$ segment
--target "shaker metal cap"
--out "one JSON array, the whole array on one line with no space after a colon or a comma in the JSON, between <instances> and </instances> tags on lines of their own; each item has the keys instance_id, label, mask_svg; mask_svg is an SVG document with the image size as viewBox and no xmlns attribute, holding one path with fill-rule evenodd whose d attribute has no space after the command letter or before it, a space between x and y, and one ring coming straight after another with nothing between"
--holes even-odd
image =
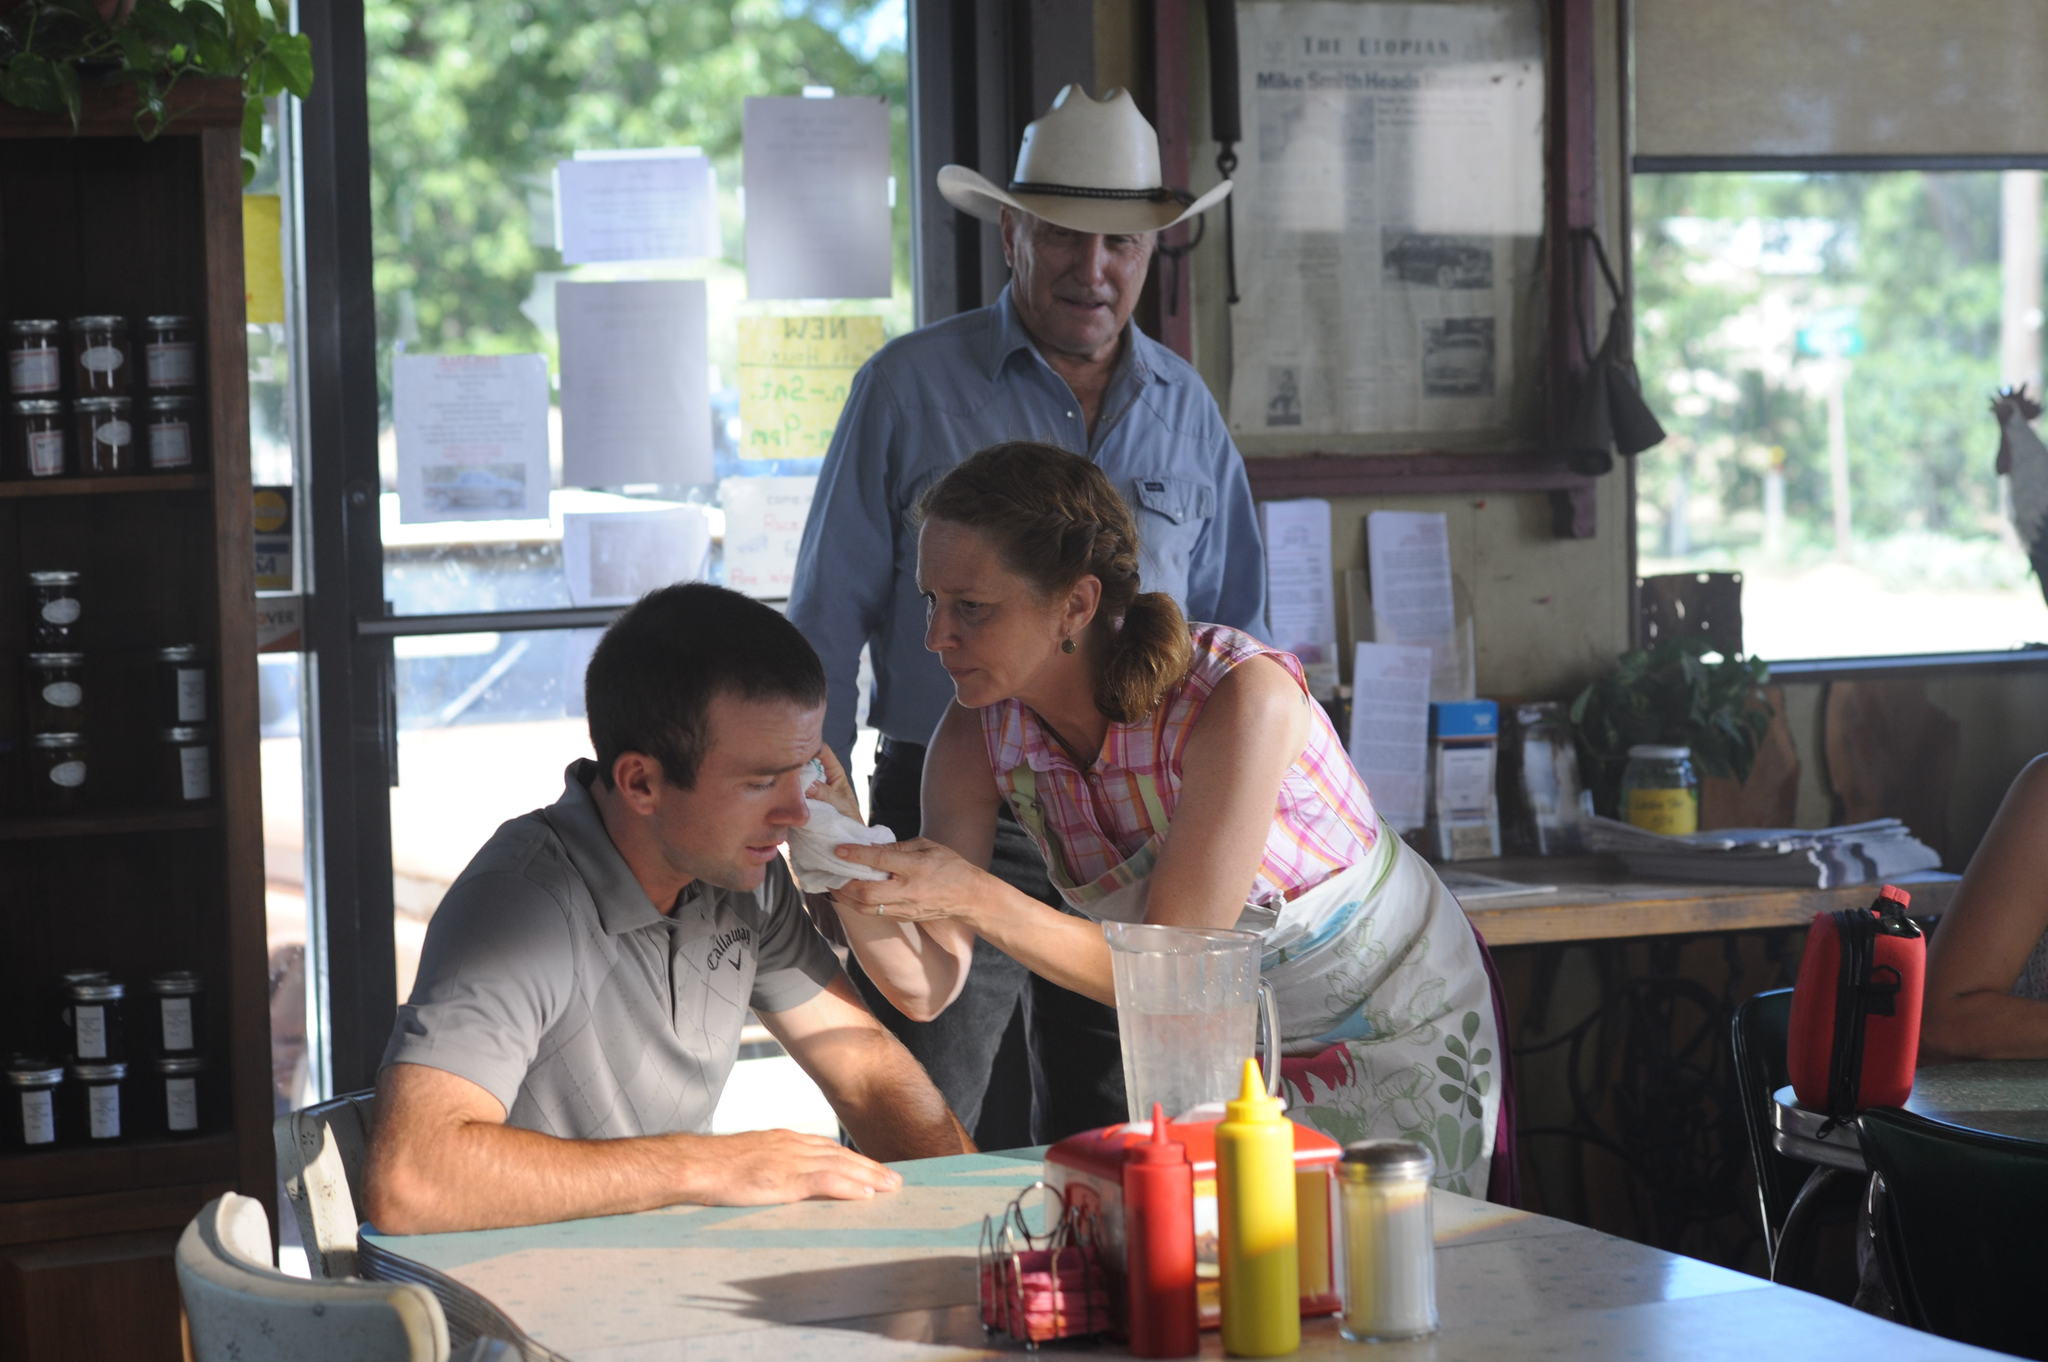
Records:
<instances>
[{"instance_id":1,"label":"shaker metal cap","mask_svg":"<svg viewBox=\"0 0 2048 1362\"><path fill-rule=\"evenodd\" d=\"M1371 1139L1346 1144L1343 1151L1339 1174L1348 1181L1375 1181L1383 1179L1429 1178L1433 1172L1433 1157L1426 1147L1413 1141L1394 1139Z\"/></svg>"}]
</instances>

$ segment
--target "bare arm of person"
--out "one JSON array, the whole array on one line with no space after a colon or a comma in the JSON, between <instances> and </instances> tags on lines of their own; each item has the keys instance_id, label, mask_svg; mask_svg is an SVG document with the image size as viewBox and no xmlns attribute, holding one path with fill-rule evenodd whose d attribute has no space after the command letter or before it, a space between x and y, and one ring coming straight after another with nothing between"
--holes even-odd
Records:
<instances>
[{"instance_id":1,"label":"bare arm of person","mask_svg":"<svg viewBox=\"0 0 2048 1362\"><path fill-rule=\"evenodd\" d=\"M568 1140L507 1125L505 1108L487 1089L453 1073L415 1063L389 1065L379 1076L377 1114L368 1157L365 1204L370 1224L387 1233L408 1234L505 1227L643 1210L674 1204L761 1205L815 1198L862 1199L900 1187L900 1175L828 1138L780 1129L721 1136L677 1134L602 1140Z\"/></svg>"},{"instance_id":2,"label":"bare arm of person","mask_svg":"<svg viewBox=\"0 0 2048 1362\"><path fill-rule=\"evenodd\" d=\"M889 1161L973 1152L975 1147L920 1064L862 1003L848 980L841 975L806 1002L780 1012L762 1014L761 1021L821 1089L860 1150L871 1157Z\"/></svg>"},{"instance_id":3,"label":"bare arm of person","mask_svg":"<svg viewBox=\"0 0 2048 1362\"><path fill-rule=\"evenodd\" d=\"M1927 1058L2048 1058L2048 1001L2015 997L2010 992L2024 964L2048 926L2048 756L2036 756L2014 780L1965 873L1962 885L1931 937L1921 1032L1922 1049Z\"/></svg>"},{"instance_id":4,"label":"bare arm of person","mask_svg":"<svg viewBox=\"0 0 2048 1362\"><path fill-rule=\"evenodd\" d=\"M874 912L848 885L835 894L841 928L868 975L895 1007L913 1020L929 1021L943 1011L964 987L971 966L974 932L965 922L941 918L922 922L888 918ZM926 841L941 843L959 855L962 870L981 870L988 885L1009 888L985 870L991 860L999 801L973 712L956 704L951 704L928 745L921 793ZM886 902L889 883L870 883L868 888Z\"/></svg>"},{"instance_id":5,"label":"bare arm of person","mask_svg":"<svg viewBox=\"0 0 2048 1362\"><path fill-rule=\"evenodd\" d=\"M1183 759L1181 795L1148 886L1146 921L1186 927L1230 927L1241 914L1272 825L1282 780L1306 741L1309 723L1303 690L1279 663L1257 657L1232 670L1217 687L1191 730ZM847 848L841 853L891 872L891 882L850 884L841 895L887 916L928 924L936 918L957 919L1045 979L1111 1006L1116 1001L1108 946L1099 924L1056 911L986 875L996 889L981 887L951 848L923 839L893 848Z\"/></svg>"}]
</instances>

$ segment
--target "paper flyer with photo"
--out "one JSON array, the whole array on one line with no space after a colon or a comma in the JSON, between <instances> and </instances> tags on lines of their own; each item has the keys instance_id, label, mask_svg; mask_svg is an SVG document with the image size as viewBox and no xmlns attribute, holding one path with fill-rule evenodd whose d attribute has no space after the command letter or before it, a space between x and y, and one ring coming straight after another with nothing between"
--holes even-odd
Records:
<instances>
[{"instance_id":1,"label":"paper flyer with photo","mask_svg":"<svg viewBox=\"0 0 2048 1362\"><path fill-rule=\"evenodd\" d=\"M743 171L748 297L752 299L886 297L892 289L889 122L887 101L878 97L748 97L743 110Z\"/></svg>"},{"instance_id":2,"label":"paper flyer with photo","mask_svg":"<svg viewBox=\"0 0 2048 1362\"><path fill-rule=\"evenodd\" d=\"M1284 436L1478 430L1510 426L1535 398L1534 375L1517 371L1517 328L1530 303L1543 222L1544 57L1541 6L1533 0L1456 4L1262 0L1238 5L1243 125L1234 195L1240 301L1232 310L1233 364L1229 419L1240 436Z\"/></svg>"},{"instance_id":3,"label":"paper flyer with photo","mask_svg":"<svg viewBox=\"0 0 2048 1362\"><path fill-rule=\"evenodd\" d=\"M539 355L399 355L393 359L393 416L401 524L443 521L541 519L549 515L548 418L550 394L546 357Z\"/></svg>"}]
</instances>

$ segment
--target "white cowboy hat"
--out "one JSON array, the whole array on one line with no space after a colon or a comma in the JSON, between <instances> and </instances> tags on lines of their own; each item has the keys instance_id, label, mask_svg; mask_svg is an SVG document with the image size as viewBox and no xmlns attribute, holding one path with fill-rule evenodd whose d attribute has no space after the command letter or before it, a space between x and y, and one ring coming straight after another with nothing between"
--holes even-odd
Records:
<instances>
[{"instance_id":1,"label":"white cowboy hat","mask_svg":"<svg viewBox=\"0 0 2048 1362\"><path fill-rule=\"evenodd\" d=\"M962 211L993 222L1005 206L1075 231L1112 235L1163 230L1202 212L1227 196L1232 186L1227 180L1197 199L1162 187L1157 134L1125 89L1112 89L1100 101L1071 83L1058 92L1048 112L1025 128L1012 181L1006 191L967 167L949 163L938 171L937 186L948 202Z\"/></svg>"}]
</instances>

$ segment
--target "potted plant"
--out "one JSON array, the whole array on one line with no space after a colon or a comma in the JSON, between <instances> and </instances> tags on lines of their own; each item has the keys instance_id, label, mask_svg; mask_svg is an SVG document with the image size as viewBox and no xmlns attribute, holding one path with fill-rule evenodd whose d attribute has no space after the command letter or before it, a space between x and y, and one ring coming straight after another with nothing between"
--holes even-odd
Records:
<instances>
[{"instance_id":1,"label":"potted plant","mask_svg":"<svg viewBox=\"0 0 2048 1362\"><path fill-rule=\"evenodd\" d=\"M311 49L305 36L288 31L289 0L200 0L0 0L0 101L45 113L66 113L77 126L86 88L128 85L135 89L137 133L148 141L177 114L174 96L178 82L189 76L233 78L241 83L245 100L242 133L244 180L251 176L261 152L265 100L279 94L307 95L312 85Z\"/></svg>"},{"instance_id":2,"label":"potted plant","mask_svg":"<svg viewBox=\"0 0 2048 1362\"><path fill-rule=\"evenodd\" d=\"M1748 779L1775 712L1760 691L1769 669L1761 659L1718 655L1699 637L1677 637L1619 655L1615 668L1586 687L1571 704L1570 716L1586 787L1592 791L1597 813L1616 817L1622 773L1630 746L1648 744L1688 746L1700 775L1741 782Z\"/></svg>"}]
</instances>

